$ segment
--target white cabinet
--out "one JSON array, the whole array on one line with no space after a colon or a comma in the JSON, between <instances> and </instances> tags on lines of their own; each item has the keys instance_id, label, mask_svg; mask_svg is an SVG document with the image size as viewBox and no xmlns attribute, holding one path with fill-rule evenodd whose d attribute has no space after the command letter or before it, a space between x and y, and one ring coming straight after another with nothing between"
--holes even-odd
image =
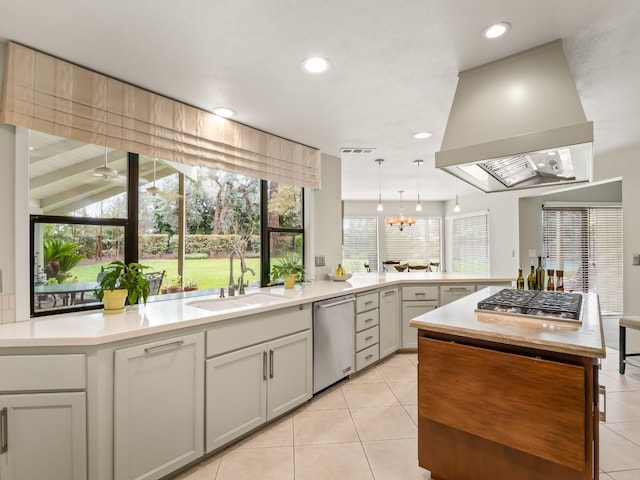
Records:
<instances>
[{"instance_id":1,"label":"white cabinet","mask_svg":"<svg viewBox=\"0 0 640 480\"><path fill-rule=\"evenodd\" d=\"M85 480L87 476L86 380L86 356L81 354L53 355L14 355L0 356L0 479L5 480Z\"/></svg>"},{"instance_id":2,"label":"white cabinet","mask_svg":"<svg viewBox=\"0 0 640 480\"><path fill-rule=\"evenodd\" d=\"M222 323L208 330L208 355L215 355L206 361L206 451L211 452L266 422L283 414L311 398L312 392L312 354L311 309L309 305L281 311L234 321L226 326ZM253 340L262 339L262 343L235 350L238 345L236 338ZM227 337L227 327L232 329L235 335ZM296 333L289 333L301 329Z\"/></svg>"},{"instance_id":3,"label":"white cabinet","mask_svg":"<svg viewBox=\"0 0 640 480\"><path fill-rule=\"evenodd\" d=\"M422 314L432 310L438 307L439 286L418 286L402 287L402 348L417 348L417 329L409 325L410 320Z\"/></svg>"},{"instance_id":4,"label":"white cabinet","mask_svg":"<svg viewBox=\"0 0 640 480\"><path fill-rule=\"evenodd\" d=\"M399 349L400 347L400 340L401 325L399 321L400 307L399 291L396 287L392 289L384 289L379 292L379 357L383 358Z\"/></svg>"},{"instance_id":5,"label":"white cabinet","mask_svg":"<svg viewBox=\"0 0 640 480\"><path fill-rule=\"evenodd\" d=\"M1 480L82 480L87 478L86 455L86 401L84 392L73 392L69 393L37 393L0 395L0 421L1 435L0 476Z\"/></svg>"},{"instance_id":6,"label":"white cabinet","mask_svg":"<svg viewBox=\"0 0 640 480\"><path fill-rule=\"evenodd\" d=\"M476 291L476 287L474 283L474 285L454 285L440 286L440 306L443 306Z\"/></svg>"},{"instance_id":7,"label":"white cabinet","mask_svg":"<svg viewBox=\"0 0 640 480\"><path fill-rule=\"evenodd\" d=\"M115 350L114 405L114 477L119 480L160 478L203 455L204 421L204 333L194 333L136 346Z\"/></svg>"},{"instance_id":8,"label":"white cabinet","mask_svg":"<svg viewBox=\"0 0 640 480\"><path fill-rule=\"evenodd\" d=\"M376 362L380 358L379 353L379 293L376 291L356 295L355 345L355 372L359 371Z\"/></svg>"}]
</instances>

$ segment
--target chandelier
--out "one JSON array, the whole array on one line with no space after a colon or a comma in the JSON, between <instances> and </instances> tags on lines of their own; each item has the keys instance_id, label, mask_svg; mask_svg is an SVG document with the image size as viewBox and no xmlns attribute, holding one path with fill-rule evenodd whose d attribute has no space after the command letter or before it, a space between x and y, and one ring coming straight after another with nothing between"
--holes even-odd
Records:
<instances>
[{"instance_id":1,"label":"chandelier","mask_svg":"<svg viewBox=\"0 0 640 480\"><path fill-rule=\"evenodd\" d=\"M410 226L415 224L415 218L405 216L403 213L402 195L404 191L400 190L399 192L400 196L400 202L399 215L396 217L390 217L386 218L386 224L390 226L398 226L399 230L402 232L405 226Z\"/></svg>"}]
</instances>

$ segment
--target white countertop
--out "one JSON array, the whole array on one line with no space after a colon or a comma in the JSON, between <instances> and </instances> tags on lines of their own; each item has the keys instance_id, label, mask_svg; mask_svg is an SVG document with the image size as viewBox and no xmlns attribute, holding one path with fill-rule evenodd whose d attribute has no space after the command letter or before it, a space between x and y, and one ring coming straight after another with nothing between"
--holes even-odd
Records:
<instances>
[{"instance_id":1,"label":"white countertop","mask_svg":"<svg viewBox=\"0 0 640 480\"><path fill-rule=\"evenodd\" d=\"M583 294L585 298L582 314L582 324L575 324L523 316L507 315L491 312L475 312L478 302L500 291L503 287L487 287L454 302L424 314L410 321L410 325L423 330L494 342L595 358L605 358L606 352L597 295L592 293Z\"/></svg>"},{"instance_id":2,"label":"white countertop","mask_svg":"<svg viewBox=\"0 0 640 480\"><path fill-rule=\"evenodd\" d=\"M436 272L403 272L382 274L370 273L355 274L348 282L317 281L297 286L289 291L281 287L263 288L249 292L259 292L281 297L282 301L266 306L235 308L213 312L187 305L192 302L218 298L217 294L151 302L134 307L124 313L104 315L103 310L95 310L55 315L0 325L0 347L55 346L88 346L101 344L225 320L325 299L337 296L390 286L407 284L486 283L511 282L513 278L491 278L487 276Z\"/></svg>"}]
</instances>

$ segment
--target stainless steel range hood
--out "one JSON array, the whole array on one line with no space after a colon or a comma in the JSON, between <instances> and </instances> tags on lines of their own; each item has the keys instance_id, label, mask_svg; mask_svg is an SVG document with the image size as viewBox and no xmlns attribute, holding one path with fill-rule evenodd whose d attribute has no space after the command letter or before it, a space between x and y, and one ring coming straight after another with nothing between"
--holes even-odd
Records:
<instances>
[{"instance_id":1,"label":"stainless steel range hood","mask_svg":"<svg viewBox=\"0 0 640 480\"><path fill-rule=\"evenodd\" d=\"M573 79L563 52L561 40L558 40L503 59L461 72L440 151L435 153L435 165L484 192L491 192L590 181L592 177L593 151L593 122L587 121Z\"/></svg>"}]
</instances>

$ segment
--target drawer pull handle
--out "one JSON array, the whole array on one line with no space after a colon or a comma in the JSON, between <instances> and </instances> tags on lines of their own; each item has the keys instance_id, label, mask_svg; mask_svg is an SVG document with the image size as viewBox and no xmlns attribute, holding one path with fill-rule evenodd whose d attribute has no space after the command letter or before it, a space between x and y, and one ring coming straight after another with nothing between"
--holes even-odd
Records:
<instances>
[{"instance_id":1,"label":"drawer pull handle","mask_svg":"<svg viewBox=\"0 0 640 480\"><path fill-rule=\"evenodd\" d=\"M371 300L367 301L364 302L365 305L369 305L373 303L375 303Z\"/></svg>"},{"instance_id":2,"label":"drawer pull handle","mask_svg":"<svg viewBox=\"0 0 640 480\"><path fill-rule=\"evenodd\" d=\"M375 337L373 336L367 336L365 339L366 343L367 342L373 339Z\"/></svg>"},{"instance_id":3,"label":"drawer pull handle","mask_svg":"<svg viewBox=\"0 0 640 480\"><path fill-rule=\"evenodd\" d=\"M467 288L465 287L450 287L449 290L451 292L466 292L467 290Z\"/></svg>"},{"instance_id":4,"label":"drawer pull handle","mask_svg":"<svg viewBox=\"0 0 640 480\"><path fill-rule=\"evenodd\" d=\"M391 290L390 291L386 291L384 294L384 296L394 295L395 293L395 291Z\"/></svg>"},{"instance_id":5,"label":"drawer pull handle","mask_svg":"<svg viewBox=\"0 0 640 480\"><path fill-rule=\"evenodd\" d=\"M415 295L416 297L421 296L423 297L427 295L426 294L425 292L416 292Z\"/></svg>"},{"instance_id":6,"label":"drawer pull handle","mask_svg":"<svg viewBox=\"0 0 640 480\"><path fill-rule=\"evenodd\" d=\"M0 454L6 453L8 450L8 414L7 407L4 407L0 412Z\"/></svg>"},{"instance_id":7,"label":"drawer pull handle","mask_svg":"<svg viewBox=\"0 0 640 480\"><path fill-rule=\"evenodd\" d=\"M369 359L373 358L374 355L372 354L370 354L366 356L365 359L365 360L369 360Z\"/></svg>"},{"instance_id":8,"label":"drawer pull handle","mask_svg":"<svg viewBox=\"0 0 640 480\"><path fill-rule=\"evenodd\" d=\"M363 321L366 323L370 322L374 320L374 318L368 318Z\"/></svg>"},{"instance_id":9,"label":"drawer pull handle","mask_svg":"<svg viewBox=\"0 0 640 480\"><path fill-rule=\"evenodd\" d=\"M603 410L599 412L599 420L602 422L606 422L606 386L603 385L599 385L598 389L598 393L603 396Z\"/></svg>"},{"instance_id":10,"label":"drawer pull handle","mask_svg":"<svg viewBox=\"0 0 640 480\"><path fill-rule=\"evenodd\" d=\"M148 354L156 351L181 347L184 343L184 340L179 340L173 342L162 344L144 348L144 352Z\"/></svg>"}]
</instances>

